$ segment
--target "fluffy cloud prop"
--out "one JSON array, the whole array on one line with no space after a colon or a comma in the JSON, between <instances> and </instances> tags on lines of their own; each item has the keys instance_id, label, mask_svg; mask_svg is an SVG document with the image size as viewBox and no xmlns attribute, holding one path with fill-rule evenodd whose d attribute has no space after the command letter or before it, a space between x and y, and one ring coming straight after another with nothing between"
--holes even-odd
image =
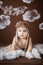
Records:
<instances>
[{"instance_id":1,"label":"fluffy cloud prop","mask_svg":"<svg viewBox=\"0 0 43 65\"><path fill-rule=\"evenodd\" d=\"M38 19L40 18L40 14L36 11L38 10L31 10L27 11L22 15L23 19L24 20L29 22L33 22Z\"/></svg>"},{"instance_id":2,"label":"fluffy cloud prop","mask_svg":"<svg viewBox=\"0 0 43 65\"><path fill-rule=\"evenodd\" d=\"M33 48L32 51L33 58L41 59L40 53L39 52L37 48Z\"/></svg>"},{"instance_id":3,"label":"fluffy cloud prop","mask_svg":"<svg viewBox=\"0 0 43 65\"><path fill-rule=\"evenodd\" d=\"M4 14L11 15L12 15L12 12L13 6L4 6L6 7L2 8Z\"/></svg>"},{"instance_id":4,"label":"fluffy cloud prop","mask_svg":"<svg viewBox=\"0 0 43 65\"><path fill-rule=\"evenodd\" d=\"M23 7L13 8L13 13L14 11L13 15L19 16L17 15L24 13L24 11L28 8L25 6L21 6Z\"/></svg>"},{"instance_id":5,"label":"fluffy cloud prop","mask_svg":"<svg viewBox=\"0 0 43 65\"><path fill-rule=\"evenodd\" d=\"M9 45L5 47L0 47L0 60L9 59L14 59L19 57L20 56L25 56L25 51L21 50L11 50L11 45Z\"/></svg>"},{"instance_id":6,"label":"fluffy cloud prop","mask_svg":"<svg viewBox=\"0 0 43 65\"><path fill-rule=\"evenodd\" d=\"M0 7L3 3L2 0L1 2L0 0Z\"/></svg>"},{"instance_id":7,"label":"fluffy cloud prop","mask_svg":"<svg viewBox=\"0 0 43 65\"><path fill-rule=\"evenodd\" d=\"M33 47L32 52L27 51L26 53L26 57L29 59L35 58L40 59L41 59L41 57L39 52L35 47L34 49Z\"/></svg>"},{"instance_id":8,"label":"fluffy cloud prop","mask_svg":"<svg viewBox=\"0 0 43 65\"><path fill-rule=\"evenodd\" d=\"M22 0L23 2L29 4L35 0Z\"/></svg>"},{"instance_id":9,"label":"fluffy cloud prop","mask_svg":"<svg viewBox=\"0 0 43 65\"><path fill-rule=\"evenodd\" d=\"M10 16L5 15L1 14L3 15L0 15L0 29L3 29L10 25L11 21L10 20Z\"/></svg>"},{"instance_id":10,"label":"fluffy cloud prop","mask_svg":"<svg viewBox=\"0 0 43 65\"><path fill-rule=\"evenodd\" d=\"M39 29L42 30L43 30L43 23L40 23L39 25Z\"/></svg>"},{"instance_id":11,"label":"fluffy cloud prop","mask_svg":"<svg viewBox=\"0 0 43 65\"><path fill-rule=\"evenodd\" d=\"M14 16L15 14L17 16L23 13L24 13L24 11L28 8L26 6L16 7L18 8L13 8L13 6L12 5L8 6L6 4L5 8L2 4L4 3L1 1L0 2L0 7L3 11L3 14L12 15Z\"/></svg>"},{"instance_id":12,"label":"fluffy cloud prop","mask_svg":"<svg viewBox=\"0 0 43 65\"><path fill-rule=\"evenodd\" d=\"M38 44L34 46L39 50L39 53L43 54L43 44Z\"/></svg>"},{"instance_id":13,"label":"fluffy cloud prop","mask_svg":"<svg viewBox=\"0 0 43 65\"><path fill-rule=\"evenodd\" d=\"M27 51L26 54L25 58L26 56L28 59L32 59L33 57L31 52Z\"/></svg>"},{"instance_id":14,"label":"fluffy cloud prop","mask_svg":"<svg viewBox=\"0 0 43 65\"><path fill-rule=\"evenodd\" d=\"M10 15L14 16L15 14L17 16L23 13L24 13L24 11L28 8L26 6L16 7L18 8L13 8L13 6L11 5L9 6L4 6L6 7L1 6L0 8L2 9L4 14Z\"/></svg>"},{"instance_id":15,"label":"fluffy cloud prop","mask_svg":"<svg viewBox=\"0 0 43 65\"><path fill-rule=\"evenodd\" d=\"M21 56L25 56L26 58L30 59L34 58L41 59L40 53L41 54L43 54L43 49L42 51L43 47L43 44L38 44L37 46L36 44L32 50L32 52L27 51L27 52L24 51L20 49L21 50L11 50L11 45L9 45L5 47L1 47L0 50L0 60L9 59L13 59L17 58Z\"/></svg>"}]
</instances>

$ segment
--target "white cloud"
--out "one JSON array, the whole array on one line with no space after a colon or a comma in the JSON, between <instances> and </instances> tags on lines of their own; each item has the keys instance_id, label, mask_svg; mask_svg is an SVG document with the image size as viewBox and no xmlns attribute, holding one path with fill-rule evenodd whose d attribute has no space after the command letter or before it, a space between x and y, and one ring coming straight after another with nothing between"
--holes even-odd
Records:
<instances>
[{"instance_id":1,"label":"white cloud","mask_svg":"<svg viewBox=\"0 0 43 65\"><path fill-rule=\"evenodd\" d=\"M0 1L0 5L4 4L2 3L4 2Z\"/></svg>"},{"instance_id":2,"label":"white cloud","mask_svg":"<svg viewBox=\"0 0 43 65\"><path fill-rule=\"evenodd\" d=\"M41 54L43 54L43 44L37 44L36 43L35 48L37 48Z\"/></svg>"},{"instance_id":3,"label":"white cloud","mask_svg":"<svg viewBox=\"0 0 43 65\"><path fill-rule=\"evenodd\" d=\"M4 3L1 1L0 2L0 7L3 11L3 14L10 15L14 16L15 14L17 16L23 13L24 13L24 12L27 8L28 7L24 6L14 8L12 5L8 6L6 4L5 8L2 4Z\"/></svg>"},{"instance_id":4,"label":"white cloud","mask_svg":"<svg viewBox=\"0 0 43 65\"><path fill-rule=\"evenodd\" d=\"M29 4L35 0L22 0L23 2Z\"/></svg>"},{"instance_id":5,"label":"white cloud","mask_svg":"<svg viewBox=\"0 0 43 65\"><path fill-rule=\"evenodd\" d=\"M40 14L36 11L38 10L30 10L26 11L23 15L22 14L23 20L30 22L34 22L34 21L39 19L40 18Z\"/></svg>"},{"instance_id":6,"label":"white cloud","mask_svg":"<svg viewBox=\"0 0 43 65\"><path fill-rule=\"evenodd\" d=\"M0 29L3 29L10 25L11 21L10 20L10 16L5 15L1 14L3 15L0 15Z\"/></svg>"},{"instance_id":7,"label":"white cloud","mask_svg":"<svg viewBox=\"0 0 43 65\"><path fill-rule=\"evenodd\" d=\"M40 23L39 25L39 29L42 30L43 30L43 23Z\"/></svg>"},{"instance_id":8,"label":"white cloud","mask_svg":"<svg viewBox=\"0 0 43 65\"><path fill-rule=\"evenodd\" d=\"M1 0L0 2L0 7L2 10L2 6L3 2Z\"/></svg>"},{"instance_id":9,"label":"white cloud","mask_svg":"<svg viewBox=\"0 0 43 65\"><path fill-rule=\"evenodd\" d=\"M28 8L26 6L16 7L18 8L13 8L13 6L11 5L9 6L1 7L1 9L2 9L4 14L10 15L14 16L15 14L17 16L23 13L24 13L24 11Z\"/></svg>"},{"instance_id":10,"label":"white cloud","mask_svg":"<svg viewBox=\"0 0 43 65\"><path fill-rule=\"evenodd\" d=\"M14 11L13 15L19 16L17 15L24 13L24 11L28 8L26 6L22 6L22 7L13 8L13 13Z\"/></svg>"},{"instance_id":11,"label":"white cloud","mask_svg":"<svg viewBox=\"0 0 43 65\"><path fill-rule=\"evenodd\" d=\"M12 11L13 7L11 6L5 6L3 9L3 13L8 15L12 15Z\"/></svg>"}]
</instances>

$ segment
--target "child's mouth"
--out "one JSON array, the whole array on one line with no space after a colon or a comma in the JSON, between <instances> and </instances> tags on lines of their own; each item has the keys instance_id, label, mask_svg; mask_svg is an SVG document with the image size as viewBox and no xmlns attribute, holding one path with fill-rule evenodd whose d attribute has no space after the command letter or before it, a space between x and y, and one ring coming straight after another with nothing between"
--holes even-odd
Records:
<instances>
[{"instance_id":1,"label":"child's mouth","mask_svg":"<svg viewBox=\"0 0 43 65\"><path fill-rule=\"evenodd\" d=\"M25 35L20 35L23 36Z\"/></svg>"}]
</instances>

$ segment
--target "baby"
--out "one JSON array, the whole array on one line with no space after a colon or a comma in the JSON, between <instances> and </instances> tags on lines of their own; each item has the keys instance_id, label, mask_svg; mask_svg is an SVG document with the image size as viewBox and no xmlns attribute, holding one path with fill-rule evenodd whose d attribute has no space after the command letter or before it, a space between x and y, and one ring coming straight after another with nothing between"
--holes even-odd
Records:
<instances>
[{"instance_id":1,"label":"baby","mask_svg":"<svg viewBox=\"0 0 43 65\"><path fill-rule=\"evenodd\" d=\"M15 24L16 30L16 34L14 38L13 39L12 45L11 48L13 50L20 50L20 49L25 51L26 53L26 58L27 56L30 58L32 58L31 52L32 52L32 40L30 34L30 30L29 32L30 28L30 27L28 23L23 21L19 21L21 22L17 22L16 26ZM31 57L28 56L28 53L29 55L30 53Z\"/></svg>"},{"instance_id":2,"label":"baby","mask_svg":"<svg viewBox=\"0 0 43 65\"><path fill-rule=\"evenodd\" d=\"M21 22L17 22L16 26L15 24L16 30L16 35L14 36L12 44L5 47L1 47L0 50L0 60L7 59L14 59L19 57L20 56L24 56L28 58L29 59L36 58L41 59L40 55L37 49L36 48L32 48L32 41L30 33L30 27L28 23L23 21L19 21Z\"/></svg>"}]
</instances>

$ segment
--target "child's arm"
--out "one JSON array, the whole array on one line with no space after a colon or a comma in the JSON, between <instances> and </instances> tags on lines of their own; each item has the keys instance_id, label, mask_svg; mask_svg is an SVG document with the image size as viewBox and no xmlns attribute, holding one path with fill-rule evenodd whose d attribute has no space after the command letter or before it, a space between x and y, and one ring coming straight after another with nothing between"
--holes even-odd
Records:
<instances>
[{"instance_id":1,"label":"child's arm","mask_svg":"<svg viewBox=\"0 0 43 65\"><path fill-rule=\"evenodd\" d=\"M31 53L32 49L32 40L30 36L29 43L27 51L30 51Z\"/></svg>"},{"instance_id":2,"label":"child's arm","mask_svg":"<svg viewBox=\"0 0 43 65\"><path fill-rule=\"evenodd\" d=\"M26 56L28 59L32 59L33 58L32 53L32 40L30 36L28 48L26 52Z\"/></svg>"},{"instance_id":3,"label":"child's arm","mask_svg":"<svg viewBox=\"0 0 43 65\"><path fill-rule=\"evenodd\" d=\"M15 38L14 36L12 43L11 49L14 50L16 49L16 45Z\"/></svg>"}]
</instances>

